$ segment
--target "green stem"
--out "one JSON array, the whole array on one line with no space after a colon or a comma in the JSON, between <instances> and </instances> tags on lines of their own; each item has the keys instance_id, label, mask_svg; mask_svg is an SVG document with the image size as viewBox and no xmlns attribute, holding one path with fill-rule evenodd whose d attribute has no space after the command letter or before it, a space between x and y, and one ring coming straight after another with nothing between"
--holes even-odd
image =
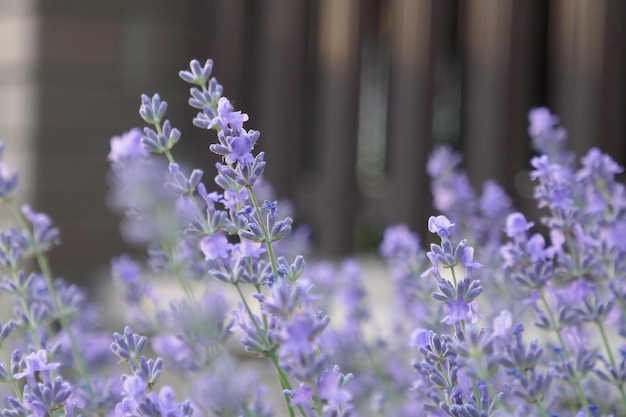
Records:
<instances>
[{"instance_id":1,"label":"green stem","mask_svg":"<svg viewBox=\"0 0 626 417\"><path fill-rule=\"evenodd\" d=\"M453 280L454 285L455 289L457 286L457 282L455 270L453 265L452 267L450 267L451 272Z\"/></svg>"},{"instance_id":2,"label":"green stem","mask_svg":"<svg viewBox=\"0 0 626 417\"><path fill-rule=\"evenodd\" d=\"M241 301L245 308L248 315L259 335L262 339L262 341L268 351L270 350L269 342L266 337L265 333L260 327L257 321L255 316L252 311L240 286L239 282L235 282L234 285L237 290L239 296Z\"/></svg>"},{"instance_id":3,"label":"green stem","mask_svg":"<svg viewBox=\"0 0 626 417\"><path fill-rule=\"evenodd\" d=\"M14 391L20 403L23 402L23 394L19 387L19 386L16 379L14 379L13 375L10 371L11 365L10 367L10 363L7 359L6 355L4 351L0 345L0 357L5 364L6 364L9 375L9 380Z\"/></svg>"},{"instance_id":4,"label":"green stem","mask_svg":"<svg viewBox=\"0 0 626 417\"><path fill-rule=\"evenodd\" d=\"M75 337L69 325L69 323L64 311L62 311L57 292L53 282L51 270L47 259L42 250L38 247L31 229L26 223L21 212L14 204L10 204L14 216L19 225L29 234L29 238L34 246L33 250L42 275L44 277L53 306L54 311L58 319L62 329L66 332L76 364L77 371L84 383L91 398L95 400L95 394L83 356L79 348Z\"/></svg>"},{"instance_id":5,"label":"green stem","mask_svg":"<svg viewBox=\"0 0 626 417\"><path fill-rule=\"evenodd\" d=\"M194 292L189 283L182 273L181 266L174 258L174 250L173 245L171 245L167 242L163 242L163 245L174 275L182 287L186 297L190 303L195 303L195 299Z\"/></svg>"},{"instance_id":6,"label":"green stem","mask_svg":"<svg viewBox=\"0 0 626 417\"><path fill-rule=\"evenodd\" d=\"M255 193L252 187L248 187L249 194L252 202L260 224L264 237L266 248L271 265L274 276L278 278L278 267L276 257L273 248L272 242L270 238L269 233L267 226L261 217L261 210Z\"/></svg>"},{"instance_id":7,"label":"green stem","mask_svg":"<svg viewBox=\"0 0 626 417\"><path fill-rule=\"evenodd\" d=\"M170 151L171 150L165 150L165 152L164 153L167 158L169 163L175 163L175 161Z\"/></svg>"},{"instance_id":8,"label":"green stem","mask_svg":"<svg viewBox=\"0 0 626 417\"><path fill-rule=\"evenodd\" d=\"M32 335L36 347L43 348L37 329L32 326L33 322L31 315L31 311L26 302L24 296L24 292L21 288L18 295L22 311L26 316L28 320L29 324L28 329ZM12 270L11 273L13 281L16 285L19 279L17 270Z\"/></svg>"},{"instance_id":9,"label":"green stem","mask_svg":"<svg viewBox=\"0 0 626 417\"><path fill-rule=\"evenodd\" d=\"M568 364L571 360L559 328L557 325L556 320L554 316L542 289L537 292L539 292L546 311L547 311L551 325L557 336L564 358ZM576 369L573 368L574 374L573 382L582 406L585 411L585 415L589 416L589 404L580 383L580 377Z\"/></svg>"},{"instance_id":10,"label":"green stem","mask_svg":"<svg viewBox=\"0 0 626 417\"><path fill-rule=\"evenodd\" d=\"M275 368L280 385L282 390L292 390L292 388L288 378L280 366L278 359L274 351L272 350L264 330L261 329L254 315L238 282L237 281L234 285L237 290L241 301L249 317L261 339L266 349L265 353L271 360ZM283 395L290 417L295 417L295 413L288 397ZM304 417L305 415L304 410L300 409Z\"/></svg>"},{"instance_id":11,"label":"green stem","mask_svg":"<svg viewBox=\"0 0 626 417\"><path fill-rule=\"evenodd\" d=\"M35 253L41 272L45 279L53 302L53 306L58 316L58 318L62 328L66 331L76 363L76 367L79 374L86 385L89 394L92 399L95 399L95 394L83 356L80 350L75 336L71 330L68 320L59 303L58 296L53 282L51 273L47 259L40 250L37 249Z\"/></svg>"},{"instance_id":12,"label":"green stem","mask_svg":"<svg viewBox=\"0 0 626 417\"><path fill-rule=\"evenodd\" d=\"M291 390L292 388L287 376L281 368L276 355L274 352L269 352L268 354L276 370L280 385L282 390ZM283 395L284 400L288 410L290 417L295 417L295 412L291 404L289 396Z\"/></svg>"},{"instance_id":13,"label":"green stem","mask_svg":"<svg viewBox=\"0 0 626 417\"><path fill-rule=\"evenodd\" d=\"M255 193L252 187L248 187L248 191L260 224L264 236L265 244L269 260L270 260L272 271L275 277L278 277L278 266L276 257L266 224L261 217L261 210ZM274 352L270 352L272 361L278 374L282 389L292 390L288 378L280 366L277 358ZM290 417L294 417L294 413L290 399L286 396L284 396L286 404L290 414ZM305 417L306 413L302 407L298 406L300 413ZM266 324L267 320L265 315L262 315L264 324ZM239 289L240 297L244 297Z\"/></svg>"},{"instance_id":14,"label":"green stem","mask_svg":"<svg viewBox=\"0 0 626 417\"><path fill-rule=\"evenodd\" d=\"M195 302L194 292L189 283L182 273L181 266L174 258L174 249L175 245L172 243L164 240L162 243L164 249L168 257L173 273L176 277L184 291L187 299L191 303ZM170 150L165 150L164 154L171 165L176 162ZM193 196L189 196L202 220L202 213ZM161 133L161 128L159 124L154 125L158 133ZM161 224L168 224L169 220L167 219L162 219Z\"/></svg>"},{"instance_id":15,"label":"green stem","mask_svg":"<svg viewBox=\"0 0 626 417\"><path fill-rule=\"evenodd\" d=\"M535 403L537 409L539 413L540 417L548 417L548 413L542 402L539 402L539 401Z\"/></svg>"},{"instance_id":16,"label":"green stem","mask_svg":"<svg viewBox=\"0 0 626 417\"><path fill-rule=\"evenodd\" d=\"M582 278L583 274L583 269L582 265L577 249L574 244L570 230L563 230L566 241L567 247L569 247L571 256L573 257L573 262L575 266L574 274L575 272L575 278Z\"/></svg>"},{"instance_id":17,"label":"green stem","mask_svg":"<svg viewBox=\"0 0 626 417\"><path fill-rule=\"evenodd\" d=\"M611 365L613 369L617 369L615 360L611 350L607 335L602 321L599 320L595 322L600 332L603 342L605 348ZM620 394L625 411L626 409L626 394L623 385L619 384L620 385L616 385L620 393Z\"/></svg>"}]
</instances>

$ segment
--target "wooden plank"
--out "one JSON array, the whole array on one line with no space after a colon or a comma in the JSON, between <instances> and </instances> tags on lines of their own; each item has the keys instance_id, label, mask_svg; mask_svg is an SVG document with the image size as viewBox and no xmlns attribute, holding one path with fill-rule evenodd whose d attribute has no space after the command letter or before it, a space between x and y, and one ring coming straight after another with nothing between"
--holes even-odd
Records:
<instances>
[{"instance_id":1,"label":"wooden plank","mask_svg":"<svg viewBox=\"0 0 626 417\"><path fill-rule=\"evenodd\" d=\"M550 47L548 55L550 68L551 101L555 113L559 114L564 125L568 131L570 144L579 156L597 141L600 136L600 116L603 110L602 97L602 85L603 67L610 58L605 56L604 24L606 17L606 0L591 1L577 0L556 0L551 3L550 18Z\"/></svg>"},{"instance_id":2,"label":"wooden plank","mask_svg":"<svg viewBox=\"0 0 626 417\"><path fill-rule=\"evenodd\" d=\"M387 222L394 223L402 221L414 228L422 227L430 210L429 183L425 170L428 153L432 148L433 95L434 91L434 54L433 43L435 39L433 21L437 6L434 1L392 0L390 4L390 49L388 131L388 183L384 197L387 212L385 217Z\"/></svg>"},{"instance_id":3,"label":"wooden plank","mask_svg":"<svg viewBox=\"0 0 626 417\"><path fill-rule=\"evenodd\" d=\"M619 0L599 0L594 2L580 1L558 1L554 2L550 16L550 82L553 87L550 92L556 113L560 114L563 124L568 131L571 143L578 155L583 155L591 146L599 146L604 152L609 152L622 164L626 163L626 124L624 117L626 110L626 50L624 46L626 39L626 4Z\"/></svg>"},{"instance_id":4,"label":"wooden plank","mask_svg":"<svg viewBox=\"0 0 626 417\"><path fill-rule=\"evenodd\" d=\"M217 0L210 3L210 10L208 16L196 16L198 25L202 25L203 17L207 18L210 23L204 22L210 30L205 39L198 40L206 47L206 57L196 57L197 59L210 58L215 62L214 74L224 87L224 93L234 104L239 109L244 95L246 71L246 55L249 51L246 44L246 6L242 0Z\"/></svg>"},{"instance_id":5,"label":"wooden plank","mask_svg":"<svg viewBox=\"0 0 626 417\"><path fill-rule=\"evenodd\" d=\"M305 131L313 127L315 120L308 114L306 118L303 110L310 99L306 94L306 71L307 65L308 3L302 0L271 0L260 3L257 18L258 26L249 48L253 61L250 75L253 87L250 112L251 120L250 126L261 132L261 138L257 149L265 151L268 165L265 175L280 196L292 195L299 176L300 152L301 145L306 137Z\"/></svg>"},{"instance_id":6,"label":"wooden plank","mask_svg":"<svg viewBox=\"0 0 626 417\"><path fill-rule=\"evenodd\" d=\"M315 239L322 253L338 256L348 251L352 246L356 208L356 146L358 115L359 45L359 2L355 0L336 1L330 0L322 0L319 5L318 40L318 68L319 80L318 119L316 133L319 140L316 152L316 166L318 178L315 185L313 206L316 219L314 226L317 233Z\"/></svg>"},{"instance_id":7,"label":"wooden plank","mask_svg":"<svg viewBox=\"0 0 626 417\"><path fill-rule=\"evenodd\" d=\"M490 178L501 177L506 168L506 160L502 156L506 154L507 148L506 134L507 130L507 85L510 65L511 45L511 38L513 19L511 0L494 1L480 0L466 4L465 23L465 67L462 115L463 145L468 170L474 183L479 184Z\"/></svg>"},{"instance_id":8,"label":"wooden plank","mask_svg":"<svg viewBox=\"0 0 626 417\"><path fill-rule=\"evenodd\" d=\"M467 163L467 168L473 183L478 189L486 179L497 179L511 195L516 195L516 178L521 169L526 166L529 153L529 140L527 134L527 113L532 106L545 105L542 90L544 86L543 75L543 29L546 19L544 6L541 1L518 2L509 0L495 2L485 0L466 3L465 40L465 67L462 115L462 140Z\"/></svg>"},{"instance_id":9,"label":"wooden plank","mask_svg":"<svg viewBox=\"0 0 626 417\"><path fill-rule=\"evenodd\" d=\"M601 141L600 145L603 151L607 152L623 166L626 165L626 113L626 27L626 2L619 0L612 0L607 2L605 10L604 41L603 49L605 50L601 90L602 88L602 98L601 102L603 106L599 120L601 132L598 139Z\"/></svg>"}]
</instances>

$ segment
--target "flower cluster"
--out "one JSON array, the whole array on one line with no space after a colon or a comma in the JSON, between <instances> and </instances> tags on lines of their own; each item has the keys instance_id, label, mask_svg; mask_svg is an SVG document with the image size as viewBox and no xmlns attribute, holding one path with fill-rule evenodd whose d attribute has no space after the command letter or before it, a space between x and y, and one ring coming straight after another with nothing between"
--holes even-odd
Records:
<instances>
[{"instance_id":1,"label":"flower cluster","mask_svg":"<svg viewBox=\"0 0 626 417\"><path fill-rule=\"evenodd\" d=\"M126 325L120 334L102 327L96 307L80 289L54 276L46 252L58 244L61 235L49 216L19 202L18 172L0 161L0 198L16 225L0 233L0 291L10 309L0 319L0 388L4 399L0 415L9 417L104 416L188 417L193 416L300 417L385 416L481 417L498 416L617 416L626 414L626 247L626 192L616 178L624 169L598 149L591 149L577 164L558 118L543 107L529 112L529 133L536 155L531 161L536 201L542 217L533 221L515 209L503 189L491 180L477 193L460 167L461 157L446 146L435 149L427 165L437 214L428 220L429 250L422 249L422 238L402 224L387 228L379 249L389 268L388 296L372 291L364 264L354 259L305 263L306 231L293 228L289 204L278 200L262 177L266 167L258 130L247 129L248 115L235 109L212 74L212 61L194 61L178 75L191 86L189 105L198 111L192 123L215 138L208 149L219 156L213 186L203 183L204 172L176 160L174 154L182 133L166 118L167 104L158 94L142 96L139 114L146 124L111 139L108 205L121 215L121 233L128 242L146 250L141 260L122 253L111 261L112 284L124 304Z\"/></svg>"}]
</instances>

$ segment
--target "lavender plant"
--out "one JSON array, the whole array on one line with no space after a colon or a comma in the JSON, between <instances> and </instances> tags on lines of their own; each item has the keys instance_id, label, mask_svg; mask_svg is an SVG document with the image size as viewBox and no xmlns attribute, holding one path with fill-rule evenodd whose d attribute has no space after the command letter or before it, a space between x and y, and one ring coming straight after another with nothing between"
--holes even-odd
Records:
<instances>
[{"instance_id":1,"label":"lavender plant","mask_svg":"<svg viewBox=\"0 0 626 417\"><path fill-rule=\"evenodd\" d=\"M115 274L137 318L137 324L157 333L152 348L174 366L171 371L200 384L192 393L193 402L202 412L220 415L258 415L267 415L271 410L258 399L248 403L245 398L253 398L235 382L228 382L238 365L223 344L231 331L238 331L245 350L273 364L288 415L343 415L351 413L350 393L343 387L352 376L342 373L322 347L321 336L330 318L316 307L316 297L311 283L301 277L305 261L300 255L288 260L275 246L291 232L292 218L281 216L277 201L260 200L258 186L265 167L263 152L253 154L260 133L243 127L249 116L234 109L228 99L222 96L222 87L210 75L212 63L192 61L189 70L180 72L181 78L192 85L189 104L199 110L193 125L217 132L217 143L210 144L209 149L222 157L222 162L217 164L215 182L222 192L208 192L201 180L203 172L195 168L188 174L174 160L172 149L181 136L164 117L167 106L158 95L142 97L141 115L148 125L140 136L135 130L118 139L109 156L113 164L117 192L112 197L116 207L124 210L130 237L148 243L151 269L176 277L185 295L183 301L172 303L168 311L159 306L158 298L145 299L137 290L142 287L138 266L126 257L119 258L114 265ZM226 302L213 289L219 280L239 296L239 305L228 322ZM218 383L233 390L216 399L206 388L214 385L205 378L216 373L222 376ZM156 190L150 182L167 184L148 196L134 193L129 200L124 186L134 190ZM152 318L141 309L144 301L151 304L158 314ZM151 160L162 153L169 164L168 170ZM197 299L198 288L203 288L205 295ZM136 364L131 367L135 373L140 367ZM142 387L151 383L144 379ZM226 370L219 367L229 364Z\"/></svg>"},{"instance_id":2,"label":"lavender plant","mask_svg":"<svg viewBox=\"0 0 626 417\"><path fill-rule=\"evenodd\" d=\"M174 159L181 133L166 119L167 105L158 94L141 96L140 116L147 125L111 139L108 205L122 216L122 237L147 251L144 260L121 254L111 261L112 284L126 307L125 326L116 332L99 325L97 310L80 289L54 276L45 253L59 243L60 233L49 217L18 201L18 172L0 162L0 198L15 224L0 234L0 290L11 309L0 317L0 376L4 416L274 416L442 416L465 417L508 416L617 416L626 414L626 352L622 338L626 337L625 190L615 178L624 170L608 156L593 148L579 162L566 147L567 134L547 108L533 109L529 114L531 143L537 154L531 161L537 203L542 217L533 222L512 206L511 199L491 180L477 193L460 167L461 157L446 146L435 149L427 165L437 214L429 219L429 251L422 248L421 238L402 224L387 228L379 251L388 263L393 306L382 318L375 315L374 304L385 301L370 291L367 272L358 260L306 262L305 230L293 232L289 203L279 202L262 178L266 165L263 152L256 152L261 133L245 127L249 116L235 109L212 74L212 61L194 61L178 75L191 86L189 104L199 111L192 123L214 138L208 149L223 158L216 166L213 186L203 183L204 173Z\"/></svg>"}]
</instances>

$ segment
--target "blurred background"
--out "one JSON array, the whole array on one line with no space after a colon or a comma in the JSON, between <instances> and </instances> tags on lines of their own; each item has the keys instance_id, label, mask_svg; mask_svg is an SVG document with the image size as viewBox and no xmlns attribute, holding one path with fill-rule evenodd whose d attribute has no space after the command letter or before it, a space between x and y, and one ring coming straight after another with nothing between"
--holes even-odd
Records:
<instances>
[{"instance_id":1,"label":"blurred background","mask_svg":"<svg viewBox=\"0 0 626 417\"><path fill-rule=\"evenodd\" d=\"M140 95L158 92L169 104L168 116L184 136L174 150L177 160L187 160L204 170L207 185L213 177L215 157L206 149L215 136L191 126L194 111L186 106L188 86L177 77L192 58L215 60L214 72L235 106L251 116L247 127L262 131L258 149L267 152L266 176L280 195L294 201L296 221L310 225L317 254L337 257L355 251L375 250L385 225L404 221L420 233L432 211L425 162L435 143L449 143L464 154L464 164L475 187L491 177L502 183L520 208L531 204L525 182L530 154L526 132L528 109L548 105L570 133L570 143L580 157L590 146L598 146L624 166L626 157L626 2L620 0L132 0L86 1L0 0L0 139L7 143L7 161L20 168L23 198L51 216L62 231L62 245L50 253L57 272L75 281L85 280L112 257L130 249L119 238L118 219L106 206L109 139L143 123L138 114Z\"/></svg>"}]
</instances>

